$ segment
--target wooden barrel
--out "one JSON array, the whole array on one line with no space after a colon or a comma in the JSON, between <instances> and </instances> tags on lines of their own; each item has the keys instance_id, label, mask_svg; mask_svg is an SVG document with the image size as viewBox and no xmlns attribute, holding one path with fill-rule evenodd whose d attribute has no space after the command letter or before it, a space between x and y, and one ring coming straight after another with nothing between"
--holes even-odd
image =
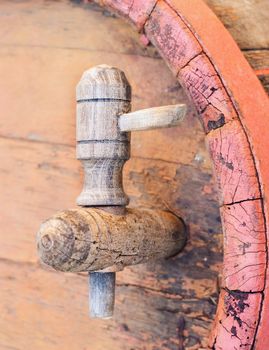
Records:
<instances>
[{"instance_id":1,"label":"wooden barrel","mask_svg":"<svg viewBox=\"0 0 269 350\"><path fill-rule=\"evenodd\" d=\"M121 19L95 4L76 1L34 1L12 2L5 0L1 2L0 80L1 120L0 126L1 160L0 201L1 205L0 226L0 267L1 271L0 336L0 349L77 350L108 350L206 349L221 287L223 237L216 183L208 150L205 145L205 135L196 113L194 96L190 102L184 90L162 60L156 48L148 44L148 38L158 47L159 43L152 38L159 29L160 44L177 45L164 17L164 37L157 23L144 22L126 2L121 14L139 24L139 35ZM74 207L76 198L82 189L82 169L75 157L75 87L83 71L102 62L117 67L125 72L133 88L133 110L174 103L188 103L188 116L179 128L132 133L131 158L126 165L124 176L125 189L131 200L130 206L169 210L183 217L189 226L190 238L185 250L173 259L127 268L118 274L117 283L115 315L113 319L105 321L90 320L88 316L87 277L82 274L57 273L40 266L36 252L35 235L41 222L58 211ZM269 9L267 0L237 1L207 0L207 4L218 16L230 32L266 89L268 89L268 19ZM236 294L236 287L230 287L234 291L224 298L232 304L234 298L238 305L249 311L248 305L256 305L256 321L261 322L259 304L265 292L262 281L257 290L249 292L249 300L245 299L246 291ZM184 21L183 30L187 33L190 24L186 24L188 9L182 6L179 13L172 0L158 3L172 12L170 23L177 15ZM262 189L254 182L249 182L246 175L244 188L253 190L248 196L252 203L256 203L263 197L256 194ZM230 345L240 337L239 321L235 318L226 335ZM265 343L255 343L256 325L242 329L251 333L252 344L243 347L267 350ZM215 53L205 52L209 61L221 63L220 43L212 45L220 50ZM206 126L216 135L222 121L221 117L213 121L206 119ZM209 15L207 23L204 19L204 31L208 30L214 38L214 18ZM189 23L197 24L199 0L195 1ZM234 211L229 196L224 198L225 209ZM174 51L168 51L170 68L177 58ZM241 202L246 199L240 196L236 199L242 211L250 210ZM231 117L230 126L235 120L228 102L225 110ZM192 35L205 43L206 39L199 30ZM217 155L221 154L212 137L211 148ZM161 16L156 6L146 15ZM240 139L232 153L238 152L245 139ZM115 11L114 1L110 1L107 8ZM234 165L228 162L224 164L229 172ZM200 97L196 106L201 115L201 102ZM219 349L218 338L214 335L215 348ZM147 24L147 38L141 29ZM231 47L230 61L236 61ZM250 153L245 152L247 159L252 159ZM223 52L228 52L223 40ZM265 232L262 224L258 231ZM225 93L230 96L229 85ZM260 256L260 266L265 263ZM218 70L212 76L220 74Z\"/></svg>"}]
</instances>

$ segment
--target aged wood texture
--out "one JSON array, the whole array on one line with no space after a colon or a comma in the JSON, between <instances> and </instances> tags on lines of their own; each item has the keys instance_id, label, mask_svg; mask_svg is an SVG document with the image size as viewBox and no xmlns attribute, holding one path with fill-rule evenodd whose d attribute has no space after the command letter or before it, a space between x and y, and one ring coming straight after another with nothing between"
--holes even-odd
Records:
<instances>
[{"instance_id":1,"label":"aged wood texture","mask_svg":"<svg viewBox=\"0 0 269 350\"><path fill-rule=\"evenodd\" d=\"M1 105L0 142L1 154L0 171L1 175L0 188L1 204L0 226L1 286L0 349L14 349L85 350L150 350L154 349L178 350L182 343L188 349L206 348L210 325L216 308L218 271L222 260L221 226L210 162L201 126L190 106L186 117L178 128L132 133L132 157L126 164L124 170L124 185L132 206L171 210L185 218L189 226L190 238L186 251L171 259L131 267L117 274L117 281L115 317L107 321L93 321L88 318L87 276L59 273L44 270L37 263L35 233L42 221L57 211L73 207L82 187L82 171L80 163L75 158L75 98L74 89L83 71L90 66L106 63L124 70L133 88L132 109L136 110L156 106L188 102L181 88L160 59L155 59L154 49L141 47L138 37L128 25L98 8L61 1L54 2L30 1L19 2L1 1L1 60L0 71Z\"/></svg>"},{"instance_id":2,"label":"aged wood texture","mask_svg":"<svg viewBox=\"0 0 269 350\"><path fill-rule=\"evenodd\" d=\"M268 22L269 20L268 8L269 9L268 1L264 0L241 0L240 2L231 0L207 0L205 1L216 14L231 34L241 49L269 49L269 39L267 34L269 26Z\"/></svg>"},{"instance_id":3,"label":"aged wood texture","mask_svg":"<svg viewBox=\"0 0 269 350\"><path fill-rule=\"evenodd\" d=\"M210 347L216 349L231 348L264 349L268 347L268 340L259 341L266 330L266 323L263 319L268 307L267 282L267 233L266 229L268 180L269 164L264 150L269 141L267 135L261 139L256 125L267 131L266 113L269 108L268 99L242 55L229 35L215 17L201 1L195 1L195 12L191 3L169 0L163 1L159 0L145 24L145 34L157 48L169 66L186 88L200 115L205 128L208 133L207 137L219 187L221 204L237 205L244 202L249 210L237 211L238 217L234 217L245 225L250 219L252 226L251 231L254 235L260 231L264 238L258 240L260 251L254 250L252 255L248 256L246 264L245 254L240 254L240 244L238 247L237 261L230 263L229 258L230 248L234 247L233 235L225 234L226 245L224 261L225 283L231 288L236 288L236 297L229 289L220 294L219 308ZM208 124L208 120L201 115L209 103L216 107L221 114L217 120L213 113L212 123ZM259 199L261 204L258 212L248 202ZM244 324L251 319L253 321L249 327L253 330L247 336L247 330L243 330ZM225 106L227 99L230 106L225 115L219 107ZM235 279L226 271L239 266L239 270L235 270ZM255 87L255 102L249 99ZM236 236L245 230L235 230ZM223 220L223 225L228 224L226 216ZM117 9L121 12L121 4L117 4ZM219 82L211 78L218 75ZM253 297L247 295L255 290ZM216 44L222 40L221 48ZM243 160L238 157L238 150ZM206 17L208 25L204 26ZM252 244L246 240L244 244ZM198 71L197 77L192 77ZM235 327L234 321L239 322ZM202 50L197 49L200 44ZM247 299L250 303L243 303ZM211 114L209 110L209 122ZM200 57L204 56L201 62Z\"/></svg>"},{"instance_id":4,"label":"aged wood texture","mask_svg":"<svg viewBox=\"0 0 269 350\"><path fill-rule=\"evenodd\" d=\"M85 176L83 190L77 200L77 204L83 206L124 206L128 204L128 199L123 190L122 177L123 164L130 158L130 132L135 131L177 126L182 120L186 113L186 105L175 105L155 107L130 113L131 105L131 87L124 73L117 68L104 65L99 65L85 71L77 87L76 93L77 105L77 125L76 129L77 149L77 159L81 160L84 168Z\"/></svg>"},{"instance_id":5,"label":"aged wood texture","mask_svg":"<svg viewBox=\"0 0 269 350\"><path fill-rule=\"evenodd\" d=\"M117 215L98 209L81 208L62 212L55 215L42 224L37 236L38 251L40 259L46 264L60 271L81 272L102 270L115 266L118 271L125 267L149 261L173 256L181 250L186 241L186 231L182 220L169 212L149 210L129 209L122 215Z\"/></svg>"},{"instance_id":6,"label":"aged wood texture","mask_svg":"<svg viewBox=\"0 0 269 350\"><path fill-rule=\"evenodd\" d=\"M212 349L242 349L249 350L253 349L253 342L252 340L255 336L255 332L260 312L260 307L262 299L261 293L243 293L239 291L227 291L223 290L220 295L215 324L212 334Z\"/></svg>"},{"instance_id":7,"label":"aged wood texture","mask_svg":"<svg viewBox=\"0 0 269 350\"><path fill-rule=\"evenodd\" d=\"M113 218L112 214L118 215L117 211L121 210L125 214L124 206L130 202L123 189L122 180L122 169L125 162L129 157L129 138L127 133L121 133L118 126L118 116L130 110L131 88L124 73L120 70L106 65L98 65L84 72L76 88L77 114L76 138L77 142L77 159L81 159L84 169L84 184L82 192L77 199L77 204L81 206L104 206L112 213L108 214ZM115 271L121 269L119 260L115 260L116 246L111 252L108 248L112 241L118 242L117 235L106 229L107 225L101 214L88 213L89 222L85 219L86 212L65 212L56 219L47 220L45 231L41 227L43 233L38 241L39 252L42 260L60 270L73 270L94 271L93 275L89 273L90 283L90 290L89 301L91 318L107 318L113 315L115 299ZM46 250L42 243L44 238L49 241L49 247L45 244ZM110 241L103 245L105 236ZM97 271L106 269L108 267L110 271ZM60 262L59 267L56 261ZM67 216L67 220L62 219Z\"/></svg>"},{"instance_id":8,"label":"aged wood texture","mask_svg":"<svg viewBox=\"0 0 269 350\"><path fill-rule=\"evenodd\" d=\"M189 294L184 296L171 294L178 270L176 260L169 263L157 265L139 270L134 273L143 282L143 286L136 285L134 279L129 285L123 276L127 272L119 272L117 283L117 301L114 318L106 321L90 320L88 316L87 287L87 276L58 273L44 270L33 264L19 264L3 261L1 265L1 284L3 288L0 295L7 302L0 305L1 313L0 323L1 327L1 345L2 349L33 347L42 350L55 349L95 349L100 350L106 348L111 350L124 349L168 349L178 350L179 338L183 334L176 331L182 329L182 320L179 315L184 315L185 323L184 334L189 335L187 340L188 348L206 347L206 342L202 342L203 346L197 338L197 334L201 334L205 338L210 324L208 320L215 307L209 296L211 291L209 286L204 279L201 285L201 300L194 296L189 288ZM166 283L167 292L160 292L158 280ZM166 274L169 269L175 272ZM14 330L16 330L16 339L14 339ZM19 289L19 296L14 294ZM52 285L57 291L53 290Z\"/></svg>"},{"instance_id":9,"label":"aged wood texture","mask_svg":"<svg viewBox=\"0 0 269 350\"><path fill-rule=\"evenodd\" d=\"M256 169L252 154L248 142L248 140L239 121L235 120L221 127L218 128L207 135L208 147L211 155L215 170L216 178L220 195L220 204L230 204L243 201L261 198L261 194L259 185L259 181L256 174Z\"/></svg>"},{"instance_id":10,"label":"aged wood texture","mask_svg":"<svg viewBox=\"0 0 269 350\"><path fill-rule=\"evenodd\" d=\"M229 31L239 46L260 80L269 95L269 41L268 37L269 25L269 5L267 0L243 0L239 1L227 0L206 0L206 2L221 20L222 22Z\"/></svg>"},{"instance_id":11,"label":"aged wood texture","mask_svg":"<svg viewBox=\"0 0 269 350\"><path fill-rule=\"evenodd\" d=\"M194 103L202 119L205 130L207 133L214 129L218 129L226 123L236 118L236 113L233 108L232 103L218 75L207 56L204 54L200 54L195 57L184 67L179 71L178 76L184 85L190 97Z\"/></svg>"}]
</instances>

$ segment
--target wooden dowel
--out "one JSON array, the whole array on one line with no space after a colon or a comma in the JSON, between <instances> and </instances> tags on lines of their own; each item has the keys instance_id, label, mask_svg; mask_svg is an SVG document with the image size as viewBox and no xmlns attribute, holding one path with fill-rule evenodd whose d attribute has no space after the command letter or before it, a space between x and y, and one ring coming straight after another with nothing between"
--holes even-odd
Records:
<instances>
[{"instance_id":1,"label":"wooden dowel","mask_svg":"<svg viewBox=\"0 0 269 350\"><path fill-rule=\"evenodd\" d=\"M122 132L145 130L172 127L177 125L184 119L187 110L186 105L182 104L172 105L157 107L146 109L140 110L132 113L122 114L119 118L119 127Z\"/></svg>"},{"instance_id":2,"label":"wooden dowel","mask_svg":"<svg viewBox=\"0 0 269 350\"><path fill-rule=\"evenodd\" d=\"M100 318L107 319L113 316L115 296L115 286L116 272L93 272L89 274L89 281L90 291L89 295L90 313L90 318Z\"/></svg>"}]
</instances>

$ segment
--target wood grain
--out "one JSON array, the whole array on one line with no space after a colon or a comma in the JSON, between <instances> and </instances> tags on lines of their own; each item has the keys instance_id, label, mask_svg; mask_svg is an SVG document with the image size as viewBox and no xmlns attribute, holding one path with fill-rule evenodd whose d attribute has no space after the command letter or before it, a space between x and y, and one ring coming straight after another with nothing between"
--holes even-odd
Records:
<instances>
[{"instance_id":1,"label":"wood grain","mask_svg":"<svg viewBox=\"0 0 269 350\"><path fill-rule=\"evenodd\" d=\"M269 39L267 34L269 29L269 6L267 0L241 0L240 2L231 0L206 0L206 2L217 15L229 31L241 49L254 49L269 48Z\"/></svg>"},{"instance_id":2,"label":"wood grain","mask_svg":"<svg viewBox=\"0 0 269 350\"><path fill-rule=\"evenodd\" d=\"M185 322L184 336L189 348L207 347L205 341L200 342L197 338L198 333L206 337L208 331L210 315L215 307L205 292L203 299L199 300L189 293L189 297L175 296L170 293L162 293L156 288L144 288L123 282L121 276L127 273L118 273L116 306L114 318L106 321L90 320L88 316L87 276L50 272L31 264L19 264L1 261L1 271L1 298L6 301L0 305L1 312L0 325L1 345L2 349L16 348L20 349L33 347L42 350L57 350L61 347L67 350L95 349L100 350L105 347L112 350L121 349L127 350L133 349L153 349L178 350L180 322L180 314L184 314ZM156 282L163 272L166 280L172 287L175 282L172 275L165 275L164 264L157 265L160 275L156 273L156 266L151 266L152 280ZM136 270L136 275L143 271ZM175 262L169 264L170 269ZM16 339L13 337L16 329ZM206 281L203 282L206 289Z\"/></svg>"},{"instance_id":3,"label":"wood grain","mask_svg":"<svg viewBox=\"0 0 269 350\"><path fill-rule=\"evenodd\" d=\"M209 6L216 14L220 18L222 22L229 31L243 52L246 58L254 70L262 69L263 70L267 69L266 74L260 74L256 72L267 93L269 94L269 70L268 72L269 64L269 40L267 34L269 30L269 5L267 0L243 0L239 2L230 0L205 0Z\"/></svg>"},{"instance_id":4,"label":"wood grain","mask_svg":"<svg viewBox=\"0 0 269 350\"><path fill-rule=\"evenodd\" d=\"M214 330L212 336L213 340L211 344L212 348L221 349L223 343L230 344L236 349L252 350L252 340L255 335L255 330L259 316L262 297L262 293L243 293L239 291L230 291L222 290L218 307Z\"/></svg>"},{"instance_id":5,"label":"wood grain","mask_svg":"<svg viewBox=\"0 0 269 350\"><path fill-rule=\"evenodd\" d=\"M234 120L221 128L214 130L207 135L207 141L215 171L220 195L220 204L230 204L246 200L261 199L261 195L254 162L253 161L253 157L246 136L238 120Z\"/></svg>"},{"instance_id":6,"label":"wood grain","mask_svg":"<svg viewBox=\"0 0 269 350\"><path fill-rule=\"evenodd\" d=\"M172 75L163 64L161 60L148 57L147 53L150 49L141 47L138 35L124 22L110 16L103 16L101 11L92 11L90 6L79 6L71 2L61 1L54 4L50 2L44 5L43 0L35 1L27 0L13 5L6 1L1 1L1 8L4 15L1 21L0 55L1 59L0 71L2 92L0 96L0 101L5 117L0 124L0 135L15 138L23 138L35 141L58 143L74 145L75 141L75 87L83 72L90 67L105 63L119 68L126 72L127 77L135 92L132 103L133 110L163 105L179 103L184 102L184 94ZM17 127L18 116L23 122ZM63 14L63 19L59 21L59 13ZM16 23L16 27L10 28L11 23ZM158 81L153 90L151 84ZM16 103L12 103L16 93ZM158 71L158 80L154 75ZM106 24L104 31L103 20Z\"/></svg>"},{"instance_id":7,"label":"wood grain","mask_svg":"<svg viewBox=\"0 0 269 350\"><path fill-rule=\"evenodd\" d=\"M205 130L207 133L212 130L217 129L237 117L236 113L221 80L210 61L208 57L204 54L200 54L195 57L184 67L178 72L178 77L182 82L188 91L189 95L197 109L198 112L201 117Z\"/></svg>"},{"instance_id":8,"label":"wood grain","mask_svg":"<svg viewBox=\"0 0 269 350\"><path fill-rule=\"evenodd\" d=\"M262 205L261 200L253 200L221 207L221 212L223 225L224 241L224 259L223 282L223 286L231 290L239 290L243 292L261 292L264 288L265 279L266 257L265 227L263 218Z\"/></svg>"},{"instance_id":9,"label":"wood grain","mask_svg":"<svg viewBox=\"0 0 269 350\"><path fill-rule=\"evenodd\" d=\"M184 67L194 57L202 52L202 48L196 40L193 40L190 44L189 37L191 32L184 22L180 20L174 11L163 1L159 0L146 24L144 29L147 36L153 45L157 48L172 71L177 74L180 68Z\"/></svg>"}]
</instances>

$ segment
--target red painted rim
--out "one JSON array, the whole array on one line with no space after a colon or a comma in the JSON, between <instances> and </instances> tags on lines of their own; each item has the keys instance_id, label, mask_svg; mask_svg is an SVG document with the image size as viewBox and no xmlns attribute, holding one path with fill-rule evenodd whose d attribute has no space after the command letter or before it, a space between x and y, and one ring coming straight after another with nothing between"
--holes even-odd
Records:
<instances>
[{"instance_id":1,"label":"red painted rim","mask_svg":"<svg viewBox=\"0 0 269 350\"><path fill-rule=\"evenodd\" d=\"M269 315L268 232L269 164L267 153L269 147L269 123L267 116L269 109L269 100L256 76L227 30L202 0L103 0L98 2L131 21L156 47L195 105L205 130L207 142L214 166L216 179L218 185L220 206L224 236L224 258L223 283L210 343L212 349L244 349L269 350L269 337L265 337L269 328Z\"/></svg>"}]
</instances>

